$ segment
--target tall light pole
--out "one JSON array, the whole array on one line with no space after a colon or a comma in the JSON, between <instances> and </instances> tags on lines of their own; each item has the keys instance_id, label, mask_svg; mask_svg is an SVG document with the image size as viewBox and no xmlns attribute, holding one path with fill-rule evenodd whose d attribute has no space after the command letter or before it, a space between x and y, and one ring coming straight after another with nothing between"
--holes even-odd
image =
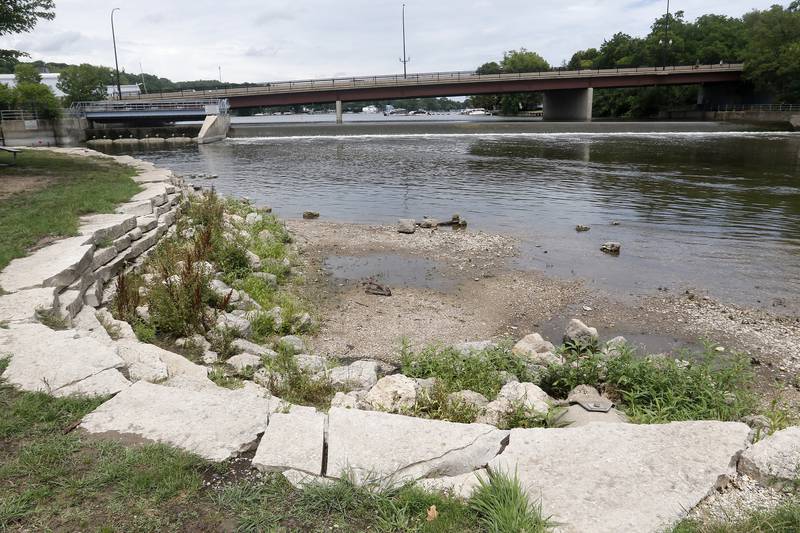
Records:
<instances>
[{"instance_id":1,"label":"tall light pole","mask_svg":"<svg viewBox=\"0 0 800 533\"><path fill-rule=\"evenodd\" d=\"M664 47L663 52L663 63L662 70L665 70L667 63L669 42L668 37L668 33L670 14L670 0L667 0L667 4L665 22L664 34L663 43Z\"/></svg>"},{"instance_id":2,"label":"tall light pole","mask_svg":"<svg viewBox=\"0 0 800 533\"><path fill-rule=\"evenodd\" d=\"M116 81L118 93L118 97L120 100L122 99L121 90L120 76L118 62L116 43L115 35L114 20L114 15L115 11L120 10L120 8L114 8L111 12L111 20L112 36L114 52L115 60L116 77Z\"/></svg>"},{"instance_id":3,"label":"tall light pole","mask_svg":"<svg viewBox=\"0 0 800 533\"><path fill-rule=\"evenodd\" d=\"M407 57L406 52L406 44L405 21L405 4L403 4L402 9L402 28L403 50L403 56L400 60L401 63L403 63L404 74L404 78L408 77L407 76L407 63L410 62L410 58Z\"/></svg>"}]
</instances>

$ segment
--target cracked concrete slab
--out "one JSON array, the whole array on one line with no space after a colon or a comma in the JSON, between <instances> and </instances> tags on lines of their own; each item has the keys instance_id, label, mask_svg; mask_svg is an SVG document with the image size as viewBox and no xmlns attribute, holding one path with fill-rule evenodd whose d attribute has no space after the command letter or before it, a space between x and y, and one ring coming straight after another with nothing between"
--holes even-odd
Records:
<instances>
[{"instance_id":1,"label":"cracked concrete slab","mask_svg":"<svg viewBox=\"0 0 800 533\"><path fill-rule=\"evenodd\" d=\"M31 322L35 321L36 313L36 309L50 310L58 307L58 300L55 289L51 287L44 287L25 290L0 296L0 321L8 323L12 323Z\"/></svg>"},{"instance_id":2,"label":"cracked concrete slab","mask_svg":"<svg viewBox=\"0 0 800 533\"><path fill-rule=\"evenodd\" d=\"M318 476L322 474L323 462L324 434L327 417L323 413L301 410L288 413L276 413L270 416L269 423L251 463L262 472L295 470Z\"/></svg>"},{"instance_id":3,"label":"cracked concrete slab","mask_svg":"<svg viewBox=\"0 0 800 533\"><path fill-rule=\"evenodd\" d=\"M0 274L0 285L6 292L14 292L24 289L40 287L66 287L73 283L92 263L94 245L85 243L86 236L79 236L60 240L40 249L25 257L14 259Z\"/></svg>"},{"instance_id":4,"label":"cracked concrete slab","mask_svg":"<svg viewBox=\"0 0 800 533\"><path fill-rule=\"evenodd\" d=\"M266 430L270 408L270 400L250 393L219 388L199 391L153 384L139 381L106 402L84 418L79 427L90 433L123 440L127 437L148 441L165 443L196 454L208 460L221 461L254 448L260 434Z\"/></svg>"},{"instance_id":5,"label":"cracked concrete slab","mask_svg":"<svg viewBox=\"0 0 800 533\"><path fill-rule=\"evenodd\" d=\"M111 394L127 388L130 384L116 369L125 365L114 348L94 338L78 336L78 332L74 330L55 331L41 324L18 324L0 330L0 355L11 357L3 377L7 382L23 390L45 392L58 396L64 396L73 393L89 396ZM103 371L110 371L100 376Z\"/></svg>"},{"instance_id":6,"label":"cracked concrete slab","mask_svg":"<svg viewBox=\"0 0 800 533\"><path fill-rule=\"evenodd\" d=\"M750 428L741 422L693 421L656 425L614 424L592 424L575 428L553 429L513 429L506 449L489 463L489 469L517 475L532 501L541 500L543 512L559 524L559 531L574 533L658 532L668 529L713 490L721 476L733 476L739 453L747 447Z\"/></svg>"},{"instance_id":7,"label":"cracked concrete slab","mask_svg":"<svg viewBox=\"0 0 800 533\"><path fill-rule=\"evenodd\" d=\"M418 418L379 412L337 408L329 410L327 476L332 477L352 476L356 482L375 481L396 484L428 477L455 476L473 471L487 464L501 449L508 432L483 424L463 424Z\"/></svg>"}]
</instances>

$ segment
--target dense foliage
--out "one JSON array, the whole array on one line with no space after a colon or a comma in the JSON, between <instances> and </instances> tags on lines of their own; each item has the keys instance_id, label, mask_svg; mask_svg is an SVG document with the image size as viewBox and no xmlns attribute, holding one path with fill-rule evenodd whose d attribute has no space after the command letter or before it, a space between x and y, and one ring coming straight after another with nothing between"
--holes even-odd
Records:
<instances>
[{"instance_id":1,"label":"dense foliage","mask_svg":"<svg viewBox=\"0 0 800 533\"><path fill-rule=\"evenodd\" d=\"M0 2L0 37L7 35L31 31L40 20L52 20L55 16L53 11L55 6L54 0L17 0ZM13 64L13 60L26 54L16 50L6 50L0 49L0 62Z\"/></svg>"},{"instance_id":2,"label":"dense foliage","mask_svg":"<svg viewBox=\"0 0 800 533\"><path fill-rule=\"evenodd\" d=\"M69 66L61 72L57 86L66 96L62 98L66 107L74 102L83 101L92 101L104 99L107 95L107 85L112 82L112 70L105 67L99 67L88 64L82 64L78 66Z\"/></svg>"}]
</instances>

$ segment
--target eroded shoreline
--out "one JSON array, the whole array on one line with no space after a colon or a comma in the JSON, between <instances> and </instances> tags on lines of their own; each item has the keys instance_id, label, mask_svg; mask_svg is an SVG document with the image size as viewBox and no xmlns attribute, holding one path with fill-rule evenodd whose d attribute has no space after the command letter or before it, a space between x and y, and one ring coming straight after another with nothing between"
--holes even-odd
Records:
<instances>
[{"instance_id":1,"label":"eroded shoreline","mask_svg":"<svg viewBox=\"0 0 800 533\"><path fill-rule=\"evenodd\" d=\"M412 235L398 234L394 226L299 220L287 220L287 227L296 237L299 250L306 263L306 294L318 308L322 323L312 343L315 351L326 355L349 358L369 357L396 362L400 345L404 341L418 347L430 343L454 343L508 337L515 339L536 331L556 343L568 319L577 317L598 329L603 340L622 335L648 353L672 353L701 348L704 340L721 346L720 357L736 352L749 356L757 376L757 387L766 403L778 396L789 405L797 405L800 395L795 375L800 368L800 318L719 302L698 291L658 296L616 295L580 280L563 280L535 270L521 270L512 263L518 252L518 243L513 237L483 232L419 229ZM392 296L384 297L366 294L357 276L348 276L347 272L330 272L326 261L333 257L363 258L366 265L358 269L357 274L388 274ZM430 278L451 280L451 284L420 283L421 276L403 276L399 269L416 267L402 261L396 270L386 260L370 270L370 260L381 257L422 260Z\"/></svg>"}]
</instances>

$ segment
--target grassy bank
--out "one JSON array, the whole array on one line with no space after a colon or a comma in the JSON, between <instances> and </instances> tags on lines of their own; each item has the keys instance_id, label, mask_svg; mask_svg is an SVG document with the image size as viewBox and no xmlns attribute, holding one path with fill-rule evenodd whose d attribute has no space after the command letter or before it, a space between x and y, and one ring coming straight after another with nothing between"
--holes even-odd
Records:
<instances>
[{"instance_id":1,"label":"grassy bank","mask_svg":"<svg viewBox=\"0 0 800 533\"><path fill-rule=\"evenodd\" d=\"M116 205L127 200L139 191L139 187L131 178L136 174L134 169L104 158L72 156L43 151L27 150L17 156L17 166L0 167L0 187L8 187L15 182L22 190L10 193L0 201L0 269L4 268L12 259L25 255L28 248L47 237L69 236L76 233L80 216L91 213L112 212Z\"/></svg>"},{"instance_id":2,"label":"grassy bank","mask_svg":"<svg viewBox=\"0 0 800 533\"><path fill-rule=\"evenodd\" d=\"M99 531L103 532L190 531L298 531L461 532L493 531L538 533L550 530L550 523L536 506L528 502L515 480L500 476L487 480L470 500L464 501L406 486L388 490L355 486L344 479L329 485L310 485L302 490L295 489L279 474L255 476L230 463L211 464L195 456L161 445L150 444L127 447L115 442L99 440L69 429L103 399L54 398L40 393L21 393L0 382L0 515L0 531Z\"/></svg>"}]
</instances>

